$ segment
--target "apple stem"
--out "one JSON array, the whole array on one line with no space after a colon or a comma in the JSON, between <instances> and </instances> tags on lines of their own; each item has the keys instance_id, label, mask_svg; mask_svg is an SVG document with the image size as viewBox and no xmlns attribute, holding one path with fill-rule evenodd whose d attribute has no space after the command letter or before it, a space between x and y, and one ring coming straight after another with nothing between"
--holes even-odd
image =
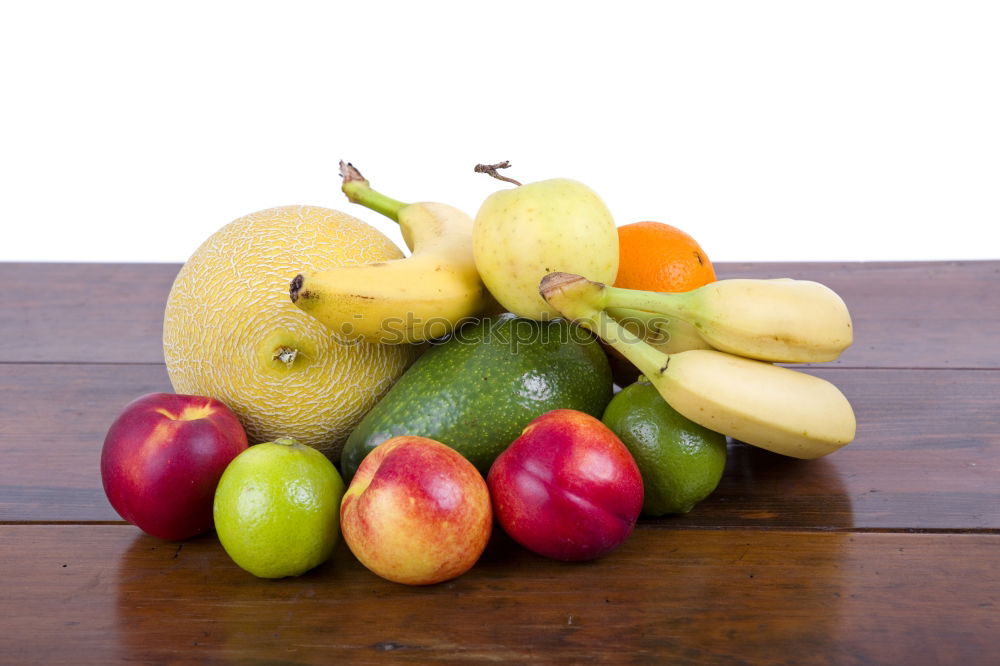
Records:
<instances>
[{"instance_id":1,"label":"apple stem","mask_svg":"<svg viewBox=\"0 0 1000 666\"><path fill-rule=\"evenodd\" d=\"M389 218L398 223L398 213L408 205L384 195L372 189L368 180L363 177L359 170L350 163L340 161L340 174L343 179L342 190L350 201L364 206Z\"/></svg>"},{"instance_id":2,"label":"apple stem","mask_svg":"<svg viewBox=\"0 0 1000 666\"><path fill-rule=\"evenodd\" d=\"M497 179L508 182L519 186L523 184L516 180L503 175L498 172L498 169L503 169L511 167L509 160L494 164L477 164L474 168L475 173L485 173Z\"/></svg>"}]
</instances>

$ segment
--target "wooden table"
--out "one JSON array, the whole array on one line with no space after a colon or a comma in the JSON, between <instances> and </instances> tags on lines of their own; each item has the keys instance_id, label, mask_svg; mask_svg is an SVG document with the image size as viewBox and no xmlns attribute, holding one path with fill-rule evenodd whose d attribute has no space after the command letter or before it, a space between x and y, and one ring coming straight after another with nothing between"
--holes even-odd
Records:
<instances>
[{"instance_id":1,"label":"wooden table","mask_svg":"<svg viewBox=\"0 0 1000 666\"><path fill-rule=\"evenodd\" d=\"M384 581L360 566L341 541L331 561L301 578L276 581L257 580L232 564L212 534L181 543L159 541L122 522L103 497L98 458L106 429L126 402L145 392L171 390L162 361L160 330L163 305L178 265L0 264L0 664L212 661L353 663L374 660L544 662L997 664L1000 655L1000 261L923 263L719 265L720 276L792 276L824 281L844 296L854 315L856 344L836 362L808 370L837 383L856 407L857 441L825 459L799 462L735 443L718 491L688 515L643 520L627 543L604 560L571 565L538 558L497 532L478 566L458 580L417 589Z\"/></svg>"}]
</instances>

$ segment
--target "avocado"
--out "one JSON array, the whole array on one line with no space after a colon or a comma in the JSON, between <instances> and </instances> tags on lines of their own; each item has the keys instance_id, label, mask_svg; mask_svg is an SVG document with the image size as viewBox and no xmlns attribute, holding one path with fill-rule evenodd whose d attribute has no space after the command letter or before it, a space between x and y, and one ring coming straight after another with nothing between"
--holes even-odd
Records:
<instances>
[{"instance_id":1,"label":"avocado","mask_svg":"<svg viewBox=\"0 0 1000 666\"><path fill-rule=\"evenodd\" d=\"M600 418L613 393L610 365L604 352L590 333L561 319L543 323L506 314L470 322L443 340L432 344L363 419L349 437L341 454L341 471L350 480L367 453L386 440L397 435L418 435L438 440L464 455L484 476L495 458L516 438L530 421L544 412L559 408L576 409Z\"/></svg>"}]
</instances>

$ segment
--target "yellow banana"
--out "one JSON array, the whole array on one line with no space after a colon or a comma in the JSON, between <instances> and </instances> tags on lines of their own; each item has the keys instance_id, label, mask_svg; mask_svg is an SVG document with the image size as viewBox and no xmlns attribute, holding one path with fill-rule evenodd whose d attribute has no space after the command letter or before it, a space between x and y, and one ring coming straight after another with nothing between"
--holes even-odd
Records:
<instances>
[{"instance_id":1,"label":"yellow banana","mask_svg":"<svg viewBox=\"0 0 1000 666\"><path fill-rule=\"evenodd\" d=\"M691 350L667 356L662 365L651 368L654 374L647 376L667 402L681 414L705 427L767 450L797 458L810 459L827 455L853 440L856 432L856 420L850 403L837 387L824 379L791 369L714 350Z\"/></svg>"},{"instance_id":2,"label":"yellow banana","mask_svg":"<svg viewBox=\"0 0 1000 666\"><path fill-rule=\"evenodd\" d=\"M729 279L713 282L686 293L668 295L676 303L677 315L695 326L705 340L717 349L752 358L778 362L823 362L836 359L853 341L852 323L846 304L835 292L824 285L814 281L782 279Z\"/></svg>"},{"instance_id":3,"label":"yellow banana","mask_svg":"<svg viewBox=\"0 0 1000 666\"><path fill-rule=\"evenodd\" d=\"M572 288L576 298L587 298L599 309L627 308L679 319L691 324L707 346L748 358L776 362L823 362L835 359L853 342L851 317L843 300L832 290L818 282L781 278L777 279L729 279L716 281L687 292L664 293L617 288L594 282L575 282Z\"/></svg>"},{"instance_id":4,"label":"yellow banana","mask_svg":"<svg viewBox=\"0 0 1000 666\"><path fill-rule=\"evenodd\" d=\"M540 289L543 298L565 317L589 329L629 360L652 382L666 402L687 418L705 427L750 444L792 457L810 459L828 454L853 440L856 430L856 418L849 402L836 386L826 380L790 369L716 350L696 349L667 354L658 351L622 327L594 302L599 301L592 289L577 289L586 282L581 276L553 273L543 279Z\"/></svg>"},{"instance_id":5,"label":"yellow banana","mask_svg":"<svg viewBox=\"0 0 1000 666\"><path fill-rule=\"evenodd\" d=\"M607 312L620 324L640 336L644 341L663 353L670 354L693 349L712 349L694 326L676 317L672 318L649 312L625 308L608 308Z\"/></svg>"},{"instance_id":6,"label":"yellow banana","mask_svg":"<svg viewBox=\"0 0 1000 666\"><path fill-rule=\"evenodd\" d=\"M694 326L676 317L667 317L658 314L625 308L608 308L607 312L621 325L661 352L670 354L691 349L711 349L710 345L704 341ZM604 349L609 358L615 383L623 387L627 386L635 382L639 376L638 370L618 352L605 344Z\"/></svg>"},{"instance_id":7,"label":"yellow banana","mask_svg":"<svg viewBox=\"0 0 1000 666\"><path fill-rule=\"evenodd\" d=\"M405 243L413 251L408 258L385 262L301 273L292 280L289 293L294 304L346 338L393 344L421 342L443 336L463 321L483 313L493 302L476 269L472 252L472 218L461 211L445 204L428 202L404 204L375 192L353 165L341 163L345 192L350 200L375 210L399 222Z\"/></svg>"}]
</instances>

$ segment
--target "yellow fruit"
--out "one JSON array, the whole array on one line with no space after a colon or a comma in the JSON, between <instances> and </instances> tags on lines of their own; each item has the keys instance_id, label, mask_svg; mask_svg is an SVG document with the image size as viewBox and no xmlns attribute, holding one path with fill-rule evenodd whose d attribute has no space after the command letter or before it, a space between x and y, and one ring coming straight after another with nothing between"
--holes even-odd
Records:
<instances>
[{"instance_id":1,"label":"yellow fruit","mask_svg":"<svg viewBox=\"0 0 1000 666\"><path fill-rule=\"evenodd\" d=\"M333 267L399 259L404 255L389 238L362 221L335 210L306 206L285 206L257 212L231 222L205 241L181 269L171 289L165 312L163 338L165 363L175 392L211 396L227 404L240 418L252 444L289 436L318 449L336 460L350 431L416 357L417 348L407 345L386 345L344 341L317 320L293 306L288 294L290 280L302 270L325 270Z\"/></svg>"},{"instance_id":2,"label":"yellow fruit","mask_svg":"<svg viewBox=\"0 0 1000 666\"><path fill-rule=\"evenodd\" d=\"M474 221L472 239L474 262L482 280L494 298L509 311L523 317L544 321L558 317L559 313L539 296L539 283L546 275L556 272L575 273L599 282L613 283L618 270L619 260L618 233L610 211L596 193L584 184L566 178L554 178L495 192L483 201Z\"/></svg>"}]
</instances>

